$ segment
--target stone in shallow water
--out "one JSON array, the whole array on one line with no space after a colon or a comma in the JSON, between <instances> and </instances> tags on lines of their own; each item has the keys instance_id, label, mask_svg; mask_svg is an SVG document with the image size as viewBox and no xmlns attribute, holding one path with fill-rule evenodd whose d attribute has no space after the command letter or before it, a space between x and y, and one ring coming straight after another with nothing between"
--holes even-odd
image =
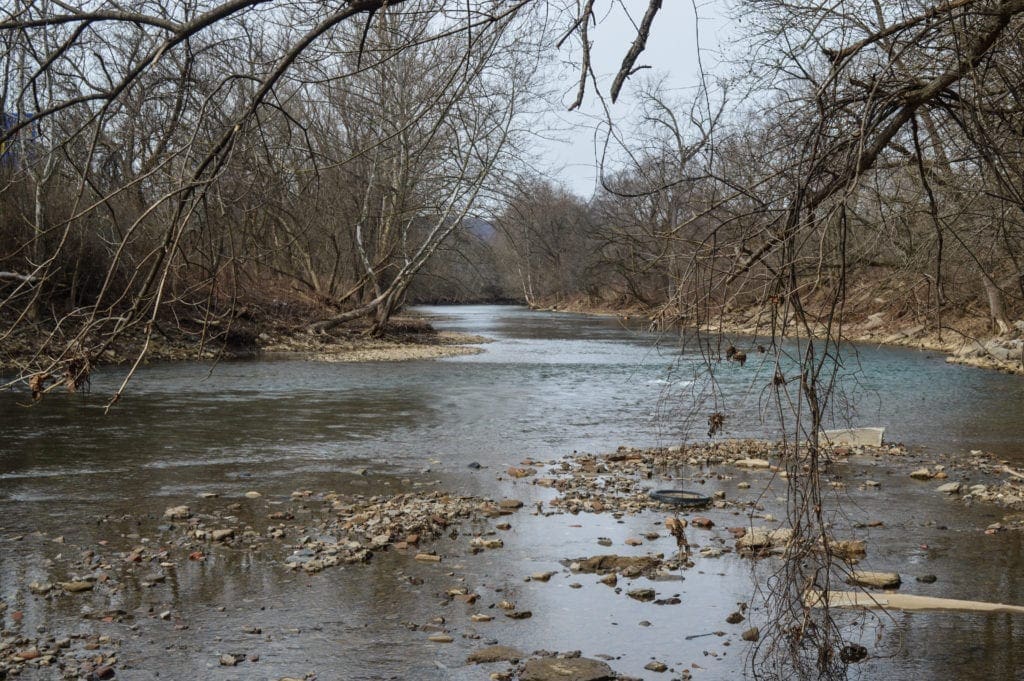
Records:
<instances>
[{"instance_id":1,"label":"stone in shallow water","mask_svg":"<svg viewBox=\"0 0 1024 681\"><path fill-rule=\"evenodd\" d=\"M453 637L447 634L443 633L439 633L428 637L429 641L437 643L450 643L454 641Z\"/></svg>"},{"instance_id":2,"label":"stone in shallow water","mask_svg":"<svg viewBox=\"0 0 1024 681\"><path fill-rule=\"evenodd\" d=\"M626 594L635 600L646 601L654 600L656 594L654 589L647 588L632 589Z\"/></svg>"},{"instance_id":3,"label":"stone in shallow water","mask_svg":"<svg viewBox=\"0 0 1024 681\"><path fill-rule=\"evenodd\" d=\"M615 674L609 665L598 660L580 657L571 659L549 658L534 659L527 661L520 675L520 681L610 681L615 678Z\"/></svg>"},{"instance_id":4,"label":"stone in shallow water","mask_svg":"<svg viewBox=\"0 0 1024 681\"><path fill-rule=\"evenodd\" d=\"M190 507L183 505L172 507L165 510L164 517L170 519L186 519L191 516Z\"/></svg>"}]
</instances>

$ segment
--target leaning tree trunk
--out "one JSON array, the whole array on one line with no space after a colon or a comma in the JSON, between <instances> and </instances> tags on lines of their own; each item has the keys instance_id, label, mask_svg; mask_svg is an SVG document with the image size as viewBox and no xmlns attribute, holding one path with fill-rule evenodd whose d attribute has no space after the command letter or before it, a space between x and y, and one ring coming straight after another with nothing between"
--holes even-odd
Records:
<instances>
[{"instance_id":1,"label":"leaning tree trunk","mask_svg":"<svg viewBox=\"0 0 1024 681\"><path fill-rule=\"evenodd\" d=\"M991 321L998 329L999 334L1002 335L1009 333L1011 326L1005 310L1002 292L987 272L982 272L982 282L985 289L988 301Z\"/></svg>"}]
</instances>

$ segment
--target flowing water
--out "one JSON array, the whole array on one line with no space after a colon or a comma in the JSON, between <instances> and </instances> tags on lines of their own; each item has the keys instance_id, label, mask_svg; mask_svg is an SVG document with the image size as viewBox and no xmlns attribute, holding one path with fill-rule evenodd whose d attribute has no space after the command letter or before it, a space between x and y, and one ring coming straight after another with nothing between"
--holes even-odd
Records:
<instances>
[{"instance_id":1,"label":"flowing water","mask_svg":"<svg viewBox=\"0 0 1024 681\"><path fill-rule=\"evenodd\" d=\"M73 629L89 596L42 600L23 589L29 581L55 579L61 555L107 541L115 519L149 512L155 525L163 509L209 491L229 500L258 489L272 505L299 489L386 493L428 483L467 494L549 500L548 490L496 480L498 472L526 457L554 459L575 451L608 452L620 445L670 445L704 438L711 411L726 413L726 436L771 436L778 431L767 385L774 370L750 346L747 367L716 363L711 380L701 351L680 351L676 338L645 333L612 318L536 312L514 307L422 307L438 327L491 337L481 354L434 361L349 364L288 360L152 365L137 373L127 397L107 416L104 402L124 371L106 367L93 376L92 395L54 396L31 408L23 392L0 392L0 599L25 611L25 626ZM731 556L700 564L680 581L656 584L660 594L681 596L681 606L641 604L593 582L560 574L544 585L523 583L523 576L539 570L561 570L560 560L604 552L595 541L605 535L624 553L623 539L655 529L660 516L537 516L517 513L503 550L467 557L464 539L441 545L455 557L442 568L417 564L390 551L368 564L308 575L286 571L278 556L222 551L200 564L181 564L163 585L122 590L118 607L137 615L135 626L110 622L108 634L124 641L118 679L276 678L315 672L318 679L484 679L490 670L462 665L467 653L489 638L526 649L582 650L584 655L609 654L618 672L664 678L642 668L653 657L707 680L741 675L746 647L723 618L753 594L749 564ZM840 389L832 415L835 425L885 425L886 439L956 453L982 449L1024 466L1024 380L949 364L934 354L899 349L862 347L846 351L838 371ZM870 534L870 567L939 575L936 585L906 584L909 593L1024 603L1024 557L1018 533L983 535L977 530L1002 516L995 508L966 507L895 474L880 487L848 502L850 521L885 517L886 525ZM1024 619L1007 615L897 614L891 616L874 651L889 654L858 667L866 678L1012 678L1024 664ZM440 596L462 578L489 603L511 594L534 618L475 625ZM405 623L423 623L440 614L463 637L446 646L431 643ZM261 660L236 669L218 666L219 653L257 652ZM153 528L118 527L128 544ZM169 609L185 629L146 615ZM731 499L742 476L720 483ZM727 628L728 637L683 638ZM261 638L241 633L244 626L261 626Z\"/></svg>"}]
</instances>

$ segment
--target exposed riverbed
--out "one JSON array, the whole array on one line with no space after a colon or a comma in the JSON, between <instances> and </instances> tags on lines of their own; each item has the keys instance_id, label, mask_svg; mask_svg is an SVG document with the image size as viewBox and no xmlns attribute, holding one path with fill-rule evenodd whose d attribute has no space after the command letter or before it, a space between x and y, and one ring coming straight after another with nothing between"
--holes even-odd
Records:
<instances>
[{"instance_id":1,"label":"exposed riverbed","mask_svg":"<svg viewBox=\"0 0 1024 681\"><path fill-rule=\"evenodd\" d=\"M551 512L555 491L505 473L529 458L551 463L574 451L611 452L621 445L667 446L705 438L709 405L728 414L726 436L770 436L776 431L762 395L768 367L723 365L716 371L718 405L701 374L702 357L680 353L674 341L623 328L615 319L483 306L424 309L438 328L490 337L481 354L434 361L340 364L290 360L157 364L142 369L112 415L103 415L104 395L116 387L121 370L105 367L93 377L93 396L53 395L32 408L25 393L0 392L0 589L5 628L37 638L75 633L107 637L118 679L274 679L315 674L318 679L482 679L508 665L465 666L466 655L490 641L520 647L608 655L615 671L645 678L677 678L682 669L707 680L740 674L745 661L744 625L725 624L739 601L754 604L750 562L731 554L700 560L672 581L637 580L618 594L591 575L570 573L561 561L604 553L672 552L675 545L656 510L617 518L607 513L534 515L537 501ZM936 494L935 483L909 480L905 459L853 461L837 475L846 482L844 527L884 519L884 525L860 532L868 542L867 567L904 572L906 593L1024 603L1024 548L1019 532L983 533L1004 511ZM843 386L858 411L837 410L837 425L886 425L886 439L932 448L915 456L985 450L1018 465L1024 464L1024 380L946 364L941 356L888 348L862 348L845 363ZM347 496L447 490L462 496L524 500L525 507L499 520L475 520L453 537L429 543L442 562L414 561L415 550L379 550L370 561L308 573L284 565L301 538L205 547L202 560L192 560L162 514L176 504L265 535L271 514L289 513L306 526L323 511L322 493L333 490ZM1024 620L1008 615L894 614L884 633L863 673L901 679L967 676L1010 679L1024 662ZM116 587L43 597L30 593L29 582L62 582L98 568L81 562L86 550L113 564L137 546L169 551L131 574L110 569ZM781 479L764 495L769 475L719 467L684 472L741 504L760 499L763 514L781 516ZM705 512L717 525L690 538L702 545L731 545L725 527L749 523L749 506L730 506ZM628 598L624 591L643 585L680 604L657 605ZM473 530L501 536L503 547L472 554ZM450 600L445 592L464 587L479 596L474 604ZM495 605L506 599L531 618L507 619ZM27 669L24 678L60 678L54 668ZM676 670L674 675L644 670L653 657ZM624 540L655 532L660 536L631 547ZM549 582L524 581L525 576L553 570ZM428 641L439 629L452 635L451 644ZM925 572L940 578L928 586L912 579ZM238 666L221 665L224 654L240 655ZM868 475L882 484L855 492ZM493 622L471 621L479 612L496 614ZM683 638L718 631L726 636Z\"/></svg>"}]
</instances>

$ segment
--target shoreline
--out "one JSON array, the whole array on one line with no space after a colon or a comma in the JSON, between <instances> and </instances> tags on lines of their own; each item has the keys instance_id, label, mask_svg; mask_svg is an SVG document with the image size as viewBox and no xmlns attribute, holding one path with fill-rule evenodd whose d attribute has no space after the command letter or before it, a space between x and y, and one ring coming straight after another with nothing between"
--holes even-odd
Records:
<instances>
[{"instance_id":1,"label":"shoreline","mask_svg":"<svg viewBox=\"0 0 1024 681\"><path fill-rule=\"evenodd\" d=\"M343 327L332 332L318 333L309 332L304 326L299 328L282 326L254 335L250 344L243 347L203 342L182 333L153 335L141 366L175 362L268 359L332 362L381 362L431 360L440 358L478 354L484 351L480 346L494 340L480 335L436 330L423 316L398 316L393 319L393 327L380 337L366 336L360 327ZM0 362L0 376L11 383L25 382L33 371L31 345L17 338ZM129 366L134 362L144 341L139 333L118 340L92 366Z\"/></svg>"},{"instance_id":2,"label":"shoreline","mask_svg":"<svg viewBox=\"0 0 1024 681\"><path fill-rule=\"evenodd\" d=\"M946 355L946 363L1024 376L1024 323L1014 336L1004 337L981 333L977 329L977 320L962 318L953 321L942 335L922 324L907 322L888 324L883 319L885 313L874 313L861 320L843 325L842 341L879 347L896 347L937 352ZM717 322L705 324L700 330L706 333L722 333L746 336L756 339L764 337L765 326L759 323L764 311L759 308L751 308L744 311L729 313L720 317ZM528 306L535 311L585 314L629 320L642 317L652 324L656 323L648 313L635 307L615 308L601 305L591 306L576 299L552 305L541 304Z\"/></svg>"}]
</instances>

